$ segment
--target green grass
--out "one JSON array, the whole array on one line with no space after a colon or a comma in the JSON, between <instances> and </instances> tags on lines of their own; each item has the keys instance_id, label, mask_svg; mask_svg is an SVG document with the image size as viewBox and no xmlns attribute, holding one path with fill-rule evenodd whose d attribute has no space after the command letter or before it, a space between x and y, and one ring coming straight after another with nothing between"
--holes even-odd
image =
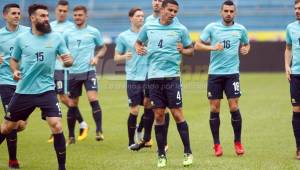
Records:
<instances>
[{"instance_id":1,"label":"green grass","mask_svg":"<svg viewBox=\"0 0 300 170\"><path fill-rule=\"evenodd\" d=\"M221 125L220 134L224 152L223 157L217 158L212 153L212 139L209 128L209 108L206 95L207 74L183 75L183 85L184 113L190 129L190 136L194 159L194 165L188 168L182 168L183 148L173 118L170 124L168 139L169 148L167 169L173 170L186 169L231 169L263 169L277 170L286 169L300 169L300 162L295 160L295 143L292 131L291 120L291 106L289 100L289 86L284 74L274 73L241 73L241 80L242 96L240 100L240 107L243 118L243 132L242 137L246 151L246 155L238 158L233 151L233 135L227 101L223 99L221 111ZM94 133L95 126L92 117L90 107L85 95L81 98L80 109L91 128L87 139L67 148L67 168L71 170L156 170L156 147L138 152L130 152L127 148L127 133L126 126L128 111L124 76L105 76L100 79L100 99L103 110L103 123L105 138L104 142L95 142ZM18 156L23 170L52 170L57 168L56 159L52 144L45 143L50 133L46 123L40 119L40 111L36 110L31 116L26 130L18 135ZM6 169L8 159L5 141L0 148L0 169ZM65 135L67 135L66 123L64 114ZM65 114L67 108L63 108Z\"/></svg>"}]
</instances>

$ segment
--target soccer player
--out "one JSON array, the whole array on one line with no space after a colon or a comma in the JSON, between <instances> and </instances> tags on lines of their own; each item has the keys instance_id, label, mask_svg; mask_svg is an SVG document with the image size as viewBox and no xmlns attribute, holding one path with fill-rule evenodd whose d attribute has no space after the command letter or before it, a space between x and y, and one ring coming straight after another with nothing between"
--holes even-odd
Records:
<instances>
[{"instance_id":1,"label":"soccer player","mask_svg":"<svg viewBox=\"0 0 300 170\"><path fill-rule=\"evenodd\" d=\"M286 76L290 83L290 88L291 102L293 109L292 124L295 138L296 142L296 159L300 160L300 87L300 47L299 41L300 37L300 30L299 32L300 27L299 23L300 19L300 0L295 0L294 3L294 10L296 18L296 21L289 24L286 29L286 39L285 60L285 64Z\"/></svg>"},{"instance_id":2,"label":"soccer player","mask_svg":"<svg viewBox=\"0 0 300 170\"><path fill-rule=\"evenodd\" d=\"M164 1L160 10L160 18L154 22L146 23L142 28L138 36L135 46L137 54L142 55L146 55L148 52L149 62L148 76L150 97L154 109L155 117L155 132L158 149L158 160L157 167L165 167L167 162L166 153L164 148L165 146L165 111L166 107L170 108L172 114L176 122L178 131L184 146L184 158L183 165L187 166L192 164L193 160L192 152L190 146L188 125L183 116L182 103L181 83L180 78L180 66L182 55L192 55L194 50L192 44L188 31L185 26L173 20L179 9L178 3L174 0L164 0ZM148 41L147 48L143 45Z\"/></svg>"},{"instance_id":3,"label":"soccer player","mask_svg":"<svg viewBox=\"0 0 300 170\"><path fill-rule=\"evenodd\" d=\"M29 30L29 28L19 24L21 16L21 12L20 8L18 4L6 4L3 9L3 17L6 22L6 26L0 29L0 35L1 39L0 44L0 94L5 114L7 114L7 108L10 101L15 91L17 82L13 78L12 73L10 69L9 62L14 46L17 36ZM8 150L9 154L9 168L19 169L19 164L17 158L17 132L24 130L26 126L26 122L20 119L17 123L17 127L10 132L6 137Z\"/></svg>"},{"instance_id":4,"label":"soccer player","mask_svg":"<svg viewBox=\"0 0 300 170\"><path fill-rule=\"evenodd\" d=\"M66 105L68 108L69 104L69 98L67 92L68 92L67 87L68 87L67 83L68 79L68 69L65 68L60 60L57 59L55 67L55 71L54 76L56 88L56 92L59 96L60 101ZM60 33L63 34L63 32L73 26L74 24L68 20L67 21L67 17L69 6L69 5L68 1L64 0L59 0L56 6L55 12L56 16L56 20L51 22L50 24L52 30ZM88 125L83 119L78 107L74 107L75 112L76 116L76 120L72 120L73 116L67 115L72 118L68 119L67 120L67 121L69 129L74 129L75 122L73 121L78 121L80 125L80 133L78 137L79 141L83 140L87 137L88 133ZM52 134L48 141L49 142L53 142L53 137ZM67 141L72 143L76 141L74 140L70 141ZM71 114L70 110L69 108L68 114Z\"/></svg>"},{"instance_id":5,"label":"soccer player","mask_svg":"<svg viewBox=\"0 0 300 170\"><path fill-rule=\"evenodd\" d=\"M138 124L137 131L137 137L141 142L134 145L130 147L133 150L138 150L144 147L147 147L151 141L147 143L143 142L144 141L142 137L142 130L144 127L144 123L145 119L144 118L144 113L141 117L140 123ZM146 18L146 23L150 22L154 22L158 19L160 15L160 11L162 4L164 0L152 0L152 6L153 12L151 15ZM168 130L170 117L169 118L169 114L166 109L165 116L165 129L166 127L165 133L166 131L165 136L166 134L165 141L166 141L165 148L166 152L168 150L167 139ZM149 89L147 88L145 90L146 103L150 103L149 94ZM147 78L145 82L146 86L146 87L148 86L148 82ZM177 22L179 20L175 17L173 20ZM151 121L153 120L146 119L146 120Z\"/></svg>"},{"instance_id":6,"label":"soccer player","mask_svg":"<svg viewBox=\"0 0 300 170\"><path fill-rule=\"evenodd\" d=\"M118 37L115 50L115 61L126 61L126 72L127 86L127 90L130 112L127 123L128 129L129 144L129 149L134 149L130 147L134 145L134 137L136 126L136 121L139 111L139 105L144 105L144 114L143 119L145 131L144 136L141 142L146 147L153 146L150 142L151 138L151 132L154 118L154 114L152 110L151 103L149 102L149 98L145 99L144 89L145 87L145 81L148 69L147 61L147 57L142 57L136 54L134 46L136 40L141 27L143 26L144 18L144 12L139 8L132 8L128 14L131 25L130 29L127 30L121 33Z\"/></svg>"},{"instance_id":7,"label":"soccer player","mask_svg":"<svg viewBox=\"0 0 300 170\"><path fill-rule=\"evenodd\" d=\"M54 147L56 152L59 168L59 170L65 170L66 152L65 138L64 138L61 121L61 113L60 108L54 89L54 75L55 59L59 54L65 66L71 66L73 62L65 43L60 34L51 31L50 25L48 21L48 10L47 6L39 4L32 4L28 10L31 23L31 30L19 35L15 41L14 48L10 62L10 67L13 72L14 79L18 81L15 92L8 106L8 111L5 117L6 120L2 123L0 131L0 143L2 143L8 133L15 129L19 120L26 121L35 108L38 107L42 110L42 118L47 120L48 123L54 137Z\"/></svg>"},{"instance_id":8,"label":"soccer player","mask_svg":"<svg viewBox=\"0 0 300 170\"><path fill-rule=\"evenodd\" d=\"M220 120L219 116L221 99L223 98L223 91L226 94L231 115L231 121L234 132L234 142L235 150L237 155L244 155L244 149L241 143L241 136L242 120L238 104L238 100L241 95L240 91L239 70L239 52L243 55L249 54L250 46L247 31L244 26L234 22L234 18L236 14L236 6L231 0L227 0L222 4L221 11L222 21L218 22L212 23L205 27L201 34L200 40L195 43L195 50L206 51L211 51L211 55L209 68L208 79L207 95L210 105L210 126L214 142L214 151L216 156L221 156L223 153L220 143L219 134Z\"/></svg>"},{"instance_id":9,"label":"soccer player","mask_svg":"<svg viewBox=\"0 0 300 170\"><path fill-rule=\"evenodd\" d=\"M64 34L65 39L68 47L70 49L71 53L74 58L74 63L70 70L69 88L70 92L70 106L68 114L68 119L76 120L74 112L78 106L79 98L82 93L82 86L84 85L87 92L87 96L91 106L92 110L93 117L96 124L96 140L99 141L104 140L102 128L102 110L99 103L97 95L98 87L95 65L97 65L99 59L104 56L107 49L103 41L102 35L99 30L91 26L86 23L88 15L87 14L87 8L84 6L76 6L73 10L73 19L75 24L72 28L67 30ZM74 138L74 125L73 129L69 128L70 133L73 130L73 132L68 135L70 139ZM98 49L95 55L94 53L95 49Z\"/></svg>"}]
</instances>

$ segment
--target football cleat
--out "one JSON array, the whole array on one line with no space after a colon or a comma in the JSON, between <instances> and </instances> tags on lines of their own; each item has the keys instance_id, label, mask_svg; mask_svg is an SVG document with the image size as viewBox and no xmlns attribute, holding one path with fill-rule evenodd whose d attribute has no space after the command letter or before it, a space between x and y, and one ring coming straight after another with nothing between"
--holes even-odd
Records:
<instances>
[{"instance_id":1,"label":"football cleat","mask_svg":"<svg viewBox=\"0 0 300 170\"><path fill-rule=\"evenodd\" d=\"M223 155L223 151L221 145L219 144L214 144L214 150L215 156L219 157Z\"/></svg>"},{"instance_id":2,"label":"football cleat","mask_svg":"<svg viewBox=\"0 0 300 170\"><path fill-rule=\"evenodd\" d=\"M80 133L77 139L79 141L81 141L85 139L86 137L87 139L88 133L88 128L87 127L85 128L80 128Z\"/></svg>"},{"instance_id":3,"label":"football cleat","mask_svg":"<svg viewBox=\"0 0 300 170\"><path fill-rule=\"evenodd\" d=\"M68 146L74 144L75 144L75 137L69 137L67 141L66 142L66 146Z\"/></svg>"},{"instance_id":4,"label":"football cleat","mask_svg":"<svg viewBox=\"0 0 300 170\"><path fill-rule=\"evenodd\" d=\"M9 168L10 169L20 169L19 163L18 160L9 160L9 166L8 164Z\"/></svg>"},{"instance_id":5,"label":"football cleat","mask_svg":"<svg viewBox=\"0 0 300 170\"><path fill-rule=\"evenodd\" d=\"M193 161L193 155L189 153L185 153L184 155L183 166L186 167L192 165Z\"/></svg>"},{"instance_id":6,"label":"football cleat","mask_svg":"<svg viewBox=\"0 0 300 170\"><path fill-rule=\"evenodd\" d=\"M166 167L167 161L167 159L165 155L160 155L158 158L157 167L160 168Z\"/></svg>"},{"instance_id":7,"label":"football cleat","mask_svg":"<svg viewBox=\"0 0 300 170\"><path fill-rule=\"evenodd\" d=\"M234 146L236 154L239 156L242 156L245 152L243 146L240 142L235 142Z\"/></svg>"},{"instance_id":8,"label":"football cleat","mask_svg":"<svg viewBox=\"0 0 300 170\"><path fill-rule=\"evenodd\" d=\"M52 133L47 141L49 143L53 143L54 142L54 138Z\"/></svg>"},{"instance_id":9,"label":"football cleat","mask_svg":"<svg viewBox=\"0 0 300 170\"><path fill-rule=\"evenodd\" d=\"M104 135L100 132L96 132L96 138L95 136L96 141L103 141L104 139Z\"/></svg>"}]
</instances>

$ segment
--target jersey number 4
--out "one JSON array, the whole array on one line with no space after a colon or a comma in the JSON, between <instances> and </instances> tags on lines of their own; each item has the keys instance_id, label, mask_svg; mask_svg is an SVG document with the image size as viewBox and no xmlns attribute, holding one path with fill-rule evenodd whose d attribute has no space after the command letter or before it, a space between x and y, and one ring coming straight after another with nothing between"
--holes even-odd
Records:
<instances>
[{"instance_id":1,"label":"jersey number 4","mask_svg":"<svg viewBox=\"0 0 300 170\"><path fill-rule=\"evenodd\" d=\"M163 39L160 39L158 45L159 48L163 48Z\"/></svg>"}]
</instances>

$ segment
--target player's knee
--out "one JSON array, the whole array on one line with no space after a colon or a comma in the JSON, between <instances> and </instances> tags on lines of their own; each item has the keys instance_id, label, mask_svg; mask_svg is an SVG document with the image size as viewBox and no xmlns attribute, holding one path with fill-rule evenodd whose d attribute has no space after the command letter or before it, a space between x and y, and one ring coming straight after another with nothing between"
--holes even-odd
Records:
<instances>
[{"instance_id":1,"label":"player's knee","mask_svg":"<svg viewBox=\"0 0 300 170\"><path fill-rule=\"evenodd\" d=\"M67 106L69 106L69 101L67 97L68 96L62 95L60 95L60 101Z\"/></svg>"},{"instance_id":2,"label":"player's knee","mask_svg":"<svg viewBox=\"0 0 300 170\"><path fill-rule=\"evenodd\" d=\"M25 121L19 121L18 124L17 131L19 132L25 130L26 126L27 126L27 122Z\"/></svg>"},{"instance_id":3,"label":"player's knee","mask_svg":"<svg viewBox=\"0 0 300 170\"><path fill-rule=\"evenodd\" d=\"M5 134L5 135L10 133L10 132L14 129L10 128L4 124L2 125L1 126L1 134Z\"/></svg>"},{"instance_id":4,"label":"player's knee","mask_svg":"<svg viewBox=\"0 0 300 170\"><path fill-rule=\"evenodd\" d=\"M131 107L130 108L130 113L134 115L138 115L139 110L138 106L133 106Z\"/></svg>"},{"instance_id":5,"label":"player's knee","mask_svg":"<svg viewBox=\"0 0 300 170\"><path fill-rule=\"evenodd\" d=\"M211 105L210 108L210 112L220 112L220 106L216 105Z\"/></svg>"},{"instance_id":6,"label":"player's knee","mask_svg":"<svg viewBox=\"0 0 300 170\"><path fill-rule=\"evenodd\" d=\"M183 122L184 121L184 117L182 112L177 110L178 111L176 111L172 113L175 121L176 123Z\"/></svg>"},{"instance_id":7,"label":"player's knee","mask_svg":"<svg viewBox=\"0 0 300 170\"><path fill-rule=\"evenodd\" d=\"M293 112L300 112L300 106L293 106Z\"/></svg>"},{"instance_id":8,"label":"player's knee","mask_svg":"<svg viewBox=\"0 0 300 170\"><path fill-rule=\"evenodd\" d=\"M78 102L74 100L71 100L68 102L70 108L71 107L77 107L78 106Z\"/></svg>"},{"instance_id":9,"label":"player's knee","mask_svg":"<svg viewBox=\"0 0 300 170\"><path fill-rule=\"evenodd\" d=\"M236 112L239 108L237 104L233 104L229 106L230 112Z\"/></svg>"},{"instance_id":10,"label":"player's knee","mask_svg":"<svg viewBox=\"0 0 300 170\"><path fill-rule=\"evenodd\" d=\"M52 132L55 134L63 132L62 131L62 125L60 121L56 121L54 122L53 122L50 124Z\"/></svg>"},{"instance_id":11,"label":"player's knee","mask_svg":"<svg viewBox=\"0 0 300 170\"><path fill-rule=\"evenodd\" d=\"M92 94L88 96L88 97L89 102L97 101L98 99L97 100L97 95L96 94Z\"/></svg>"},{"instance_id":12,"label":"player's knee","mask_svg":"<svg viewBox=\"0 0 300 170\"><path fill-rule=\"evenodd\" d=\"M150 99L146 98L145 98L143 102L144 107L148 109L152 108L151 102Z\"/></svg>"},{"instance_id":13,"label":"player's knee","mask_svg":"<svg viewBox=\"0 0 300 170\"><path fill-rule=\"evenodd\" d=\"M164 123L165 116L163 111L161 112L156 111L155 114L155 121L157 125L165 124Z\"/></svg>"}]
</instances>

